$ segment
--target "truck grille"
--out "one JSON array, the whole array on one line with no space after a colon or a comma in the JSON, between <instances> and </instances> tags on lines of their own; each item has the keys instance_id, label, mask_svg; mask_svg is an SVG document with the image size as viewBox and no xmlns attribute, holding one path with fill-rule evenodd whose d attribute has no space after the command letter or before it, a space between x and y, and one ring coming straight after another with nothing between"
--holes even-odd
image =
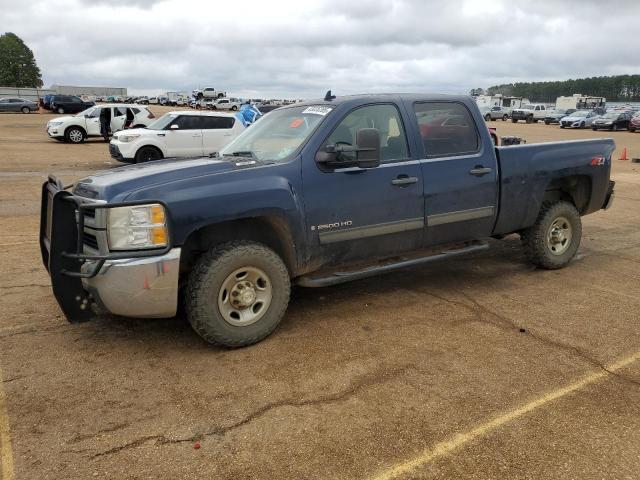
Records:
<instances>
[{"instance_id":1,"label":"truck grille","mask_svg":"<svg viewBox=\"0 0 640 480\"><path fill-rule=\"evenodd\" d=\"M97 237L94 235L85 231L83 235L83 244L95 250L99 250L99 247Z\"/></svg>"}]
</instances>

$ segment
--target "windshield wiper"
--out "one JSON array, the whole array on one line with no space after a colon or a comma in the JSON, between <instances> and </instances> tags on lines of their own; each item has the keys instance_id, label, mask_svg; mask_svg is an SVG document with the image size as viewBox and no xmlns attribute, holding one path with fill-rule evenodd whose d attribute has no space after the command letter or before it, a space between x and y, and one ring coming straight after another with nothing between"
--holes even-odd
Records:
<instances>
[{"instance_id":1,"label":"windshield wiper","mask_svg":"<svg viewBox=\"0 0 640 480\"><path fill-rule=\"evenodd\" d=\"M245 157L251 158L255 158L254 152L250 151L237 151L229 154L224 154L223 156Z\"/></svg>"}]
</instances>

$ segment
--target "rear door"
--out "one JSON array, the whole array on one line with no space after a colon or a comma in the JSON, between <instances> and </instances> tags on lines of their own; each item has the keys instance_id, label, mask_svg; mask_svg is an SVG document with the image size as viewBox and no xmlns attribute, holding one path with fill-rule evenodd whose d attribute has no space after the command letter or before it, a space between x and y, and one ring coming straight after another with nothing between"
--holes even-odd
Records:
<instances>
[{"instance_id":1,"label":"rear door","mask_svg":"<svg viewBox=\"0 0 640 480\"><path fill-rule=\"evenodd\" d=\"M203 152L205 156L218 151L233 139L235 130L234 126L237 121L236 118L229 116L224 116L202 115L200 120L202 128L202 136Z\"/></svg>"},{"instance_id":2,"label":"rear door","mask_svg":"<svg viewBox=\"0 0 640 480\"><path fill-rule=\"evenodd\" d=\"M201 120L200 115L179 115L169 126L165 131L166 135L167 157L198 157L203 155ZM171 128L174 124L178 128Z\"/></svg>"},{"instance_id":3,"label":"rear door","mask_svg":"<svg viewBox=\"0 0 640 480\"><path fill-rule=\"evenodd\" d=\"M469 240L489 236L492 232L497 209L498 183L496 157L493 149L483 143L477 125L468 108L463 103L454 101L418 102L413 104L413 113L417 122L423 147L421 164L424 187L426 222L425 246Z\"/></svg>"}]
</instances>

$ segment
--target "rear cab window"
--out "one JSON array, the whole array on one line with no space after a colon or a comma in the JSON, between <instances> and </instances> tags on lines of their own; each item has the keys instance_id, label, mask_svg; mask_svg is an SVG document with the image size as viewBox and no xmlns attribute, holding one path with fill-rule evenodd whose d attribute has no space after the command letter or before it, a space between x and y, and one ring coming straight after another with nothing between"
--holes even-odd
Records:
<instances>
[{"instance_id":1,"label":"rear cab window","mask_svg":"<svg viewBox=\"0 0 640 480\"><path fill-rule=\"evenodd\" d=\"M414 111L422 141L426 158L449 157L473 154L480 150L480 140L475 123L469 111L463 104L456 102L425 102L414 104Z\"/></svg>"}]
</instances>

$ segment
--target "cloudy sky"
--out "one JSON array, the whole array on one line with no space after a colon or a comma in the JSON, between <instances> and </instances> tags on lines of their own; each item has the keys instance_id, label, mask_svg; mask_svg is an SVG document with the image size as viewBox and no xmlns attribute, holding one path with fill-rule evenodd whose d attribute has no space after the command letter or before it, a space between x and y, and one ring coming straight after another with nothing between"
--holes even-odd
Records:
<instances>
[{"instance_id":1,"label":"cloudy sky","mask_svg":"<svg viewBox=\"0 0 640 480\"><path fill-rule=\"evenodd\" d=\"M516 81L558 79L640 72L637 25L640 14L640 1L544 0L238 0L225 2L198 0L0 0L0 32L13 31L33 49L46 86L53 84L125 86L133 93L156 93L210 86L244 97L320 97L329 87L337 94L400 91L466 93L472 88Z\"/></svg>"}]
</instances>

